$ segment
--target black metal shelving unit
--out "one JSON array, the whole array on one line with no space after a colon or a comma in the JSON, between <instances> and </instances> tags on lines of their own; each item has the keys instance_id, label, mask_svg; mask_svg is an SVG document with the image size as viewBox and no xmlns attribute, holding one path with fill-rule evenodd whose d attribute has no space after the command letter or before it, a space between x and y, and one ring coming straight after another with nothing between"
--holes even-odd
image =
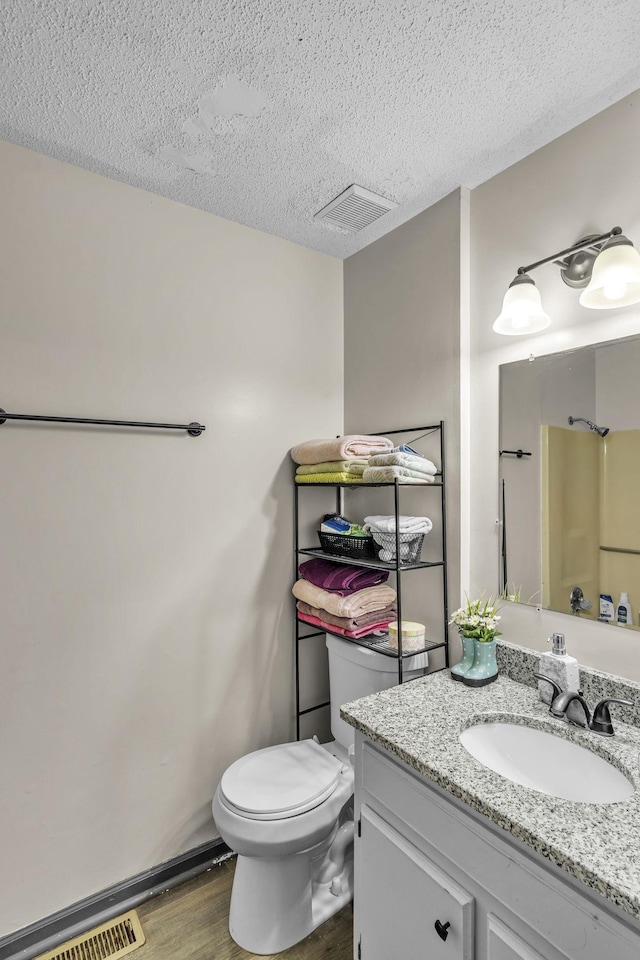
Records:
<instances>
[{"instance_id":1,"label":"black metal shelving unit","mask_svg":"<svg viewBox=\"0 0 640 960\"><path fill-rule=\"evenodd\" d=\"M388 633L359 639L347 638L342 634L328 628L319 630L299 618L294 597L295 649L296 736L300 740L300 721L303 716L329 706L328 701L300 710L300 643L316 637L323 637L328 633L397 660L398 666L398 684L404 681L404 661L421 653L444 649L445 667L449 667L448 623L449 615L448 609L445 457L444 420L439 424L375 432L381 436L439 434L440 470L438 479L428 484L404 484L397 481L382 483L321 483L299 484L294 481L295 575L297 579L300 556L320 557L341 564L385 570L395 574L397 598L398 622L402 624L402 574L415 570L442 568L443 641L425 642L424 648L403 653L401 630L398 631L398 649L390 647ZM396 560L392 563L376 560L358 560L330 555L315 547L301 547L300 542L299 517L299 495L301 489L317 489L323 487L334 488L336 492L336 513L343 513L343 491L385 487L393 489L396 524ZM441 530L442 534L441 559L434 561L424 561L401 563L400 536L398 518L400 514L400 493L411 492L410 496L417 496L416 491L440 490Z\"/></svg>"}]
</instances>

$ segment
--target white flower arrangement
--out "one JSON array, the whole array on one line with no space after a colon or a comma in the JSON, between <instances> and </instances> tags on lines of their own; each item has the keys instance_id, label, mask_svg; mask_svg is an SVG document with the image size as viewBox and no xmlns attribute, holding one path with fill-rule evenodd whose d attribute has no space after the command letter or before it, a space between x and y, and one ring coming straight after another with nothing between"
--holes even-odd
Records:
<instances>
[{"instance_id":1,"label":"white flower arrangement","mask_svg":"<svg viewBox=\"0 0 640 960\"><path fill-rule=\"evenodd\" d=\"M489 642L501 635L498 629L500 617L497 613L499 607L493 596L486 599L482 596L478 599L472 601L467 597L465 606L460 608L453 613L449 623L456 626L462 635L483 642Z\"/></svg>"}]
</instances>

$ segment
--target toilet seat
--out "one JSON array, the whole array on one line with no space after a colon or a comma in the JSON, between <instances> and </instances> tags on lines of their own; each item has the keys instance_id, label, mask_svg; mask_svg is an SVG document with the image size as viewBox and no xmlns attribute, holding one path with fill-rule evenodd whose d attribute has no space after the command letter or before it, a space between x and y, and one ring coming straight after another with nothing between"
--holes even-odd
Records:
<instances>
[{"instance_id":1,"label":"toilet seat","mask_svg":"<svg viewBox=\"0 0 640 960\"><path fill-rule=\"evenodd\" d=\"M298 742L282 744L256 751L239 759L226 770L220 783L220 791L225 804L240 816L255 820L280 820L298 816L318 806L333 794L345 768L344 764L312 739Z\"/></svg>"}]
</instances>

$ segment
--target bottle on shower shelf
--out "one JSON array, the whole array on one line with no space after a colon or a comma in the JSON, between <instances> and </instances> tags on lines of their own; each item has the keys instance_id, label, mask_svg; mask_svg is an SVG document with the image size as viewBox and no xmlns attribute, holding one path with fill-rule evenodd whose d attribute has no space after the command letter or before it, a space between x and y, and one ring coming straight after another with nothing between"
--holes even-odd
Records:
<instances>
[{"instance_id":1,"label":"bottle on shower shelf","mask_svg":"<svg viewBox=\"0 0 640 960\"><path fill-rule=\"evenodd\" d=\"M627 625L632 625L633 623L632 611L629 601L629 596L627 592L621 592L619 602L616 611L616 619L618 624Z\"/></svg>"}]
</instances>

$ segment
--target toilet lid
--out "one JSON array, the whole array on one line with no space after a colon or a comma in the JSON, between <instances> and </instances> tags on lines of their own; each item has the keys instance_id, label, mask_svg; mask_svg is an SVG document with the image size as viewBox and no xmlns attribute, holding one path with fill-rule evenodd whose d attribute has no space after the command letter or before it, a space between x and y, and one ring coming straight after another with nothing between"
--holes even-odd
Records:
<instances>
[{"instance_id":1,"label":"toilet lid","mask_svg":"<svg viewBox=\"0 0 640 960\"><path fill-rule=\"evenodd\" d=\"M246 755L231 765L224 774L220 783L220 789L226 801L251 819L273 819L290 817L307 811L323 802L335 789L344 765L312 739L265 748Z\"/></svg>"}]
</instances>

